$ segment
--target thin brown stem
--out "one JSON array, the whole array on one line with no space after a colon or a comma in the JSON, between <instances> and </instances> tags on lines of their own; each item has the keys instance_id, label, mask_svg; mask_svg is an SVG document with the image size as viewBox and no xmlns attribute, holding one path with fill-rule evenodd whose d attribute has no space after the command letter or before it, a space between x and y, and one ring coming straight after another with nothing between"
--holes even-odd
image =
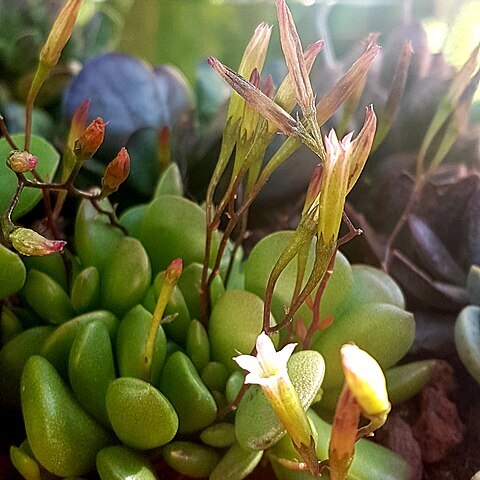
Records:
<instances>
[{"instance_id":1,"label":"thin brown stem","mask_svg":"<svg viewBox=\"0 0 480 480\"><path fill-rule=\"evenodd\" d=\"M8 228L13 227L12 219L12 215L15 208L19 200L20 195L25 185L24 180L24 176L20 174L17 174L17 178L18 180L16 189L8 205L5 213L2 220L2 225L3 227L7 226Z\"/></svg>"},{"instance_id":2,"label":"thin brown stem","mask_svg":"<svg viewBox=\"0 0 480 480\"><path fill-rule=\"evenodd\" d=\"M221 419L237 408L241 400L250 386L250 384L243 383L241 388L231 403L226 406L217 413L217 419ZM256 344L252 349L250 353L251 357L257 355Z\"/></svg>"},{"instance_id":3,"label":"thin brown stem","mask_svg":"<svg viewBox=\"0 0 480 480\"><path fill-rule=\"evenodd\" d=\"M407 221L414 207L419 195L427 180L426 176L422 176L417 181L406 205L401 215L389 236L385 245L384 257L381 264L384 271L388 273L390 265L392 250L395 242L403 227Z\"/></svg>"},{"instance_id":4,"label":"thin brown stem","mask_svg":"<svg viewBox=\"0 0 480 480\"><path fill-rule=\"evenodd\" d=\"M126 235L128 235L128 230L122 225L118 222L115 212L115 207L113 207L113 211L103 209L100 205L98 200L96 199L90 199L92 204L97 211L107 216L112 226L114 226L118 228Z\"/></svg>"},{"instance_id":5,"label":"thin brown stem","mask_svg":"<svg viewBox=\"0 0 480 480\"><path fill-rule=\"evenodd\" d=\"M18 150L18 147L10 135L3 116L1 114L0 116L0 132L5 138L8 143L13 150Z\"/></svg>"},{"instance_id":6,"label":"thin brown stem","mask_svg":"<svg viewBox=\"0 0 480 480\"><path fill-rule=\"evenodd\" d=\"M238 406L241 400L247 391L250 386L251 385L247 384L243 383L241 388L240 390L232 402L217 412L217 419L220 420L222 419L231 412L235 410Z\"/></svg>"},{"instance_id":7,"label":"thin brown stem","mask_svg":"<svg viewBox=\"0 0 480 480\"><path fill-rule=\"evenodd\" d=\"M204 262L202 272L200 290L200 320L204 325L207 323L209 308L209 292L207 284L208 284L208 273L211 253L212 237L214 230L212 225L207 216L206 240ZM207 210L210 208L207 204Z\"/></svg>"},{"instance_id":8,"label":"thin brown stem","mask_svg":"<svg viewBox=\"0 0 480 480\"><path fill-rule=\"evenodd\" d=\"M238 235L235 240L233 248L231 252L227 269L225 275L225 286L227 285L230 278L233 267L235 260L236 255L240 247L245 239L249 236L248 228L248 209L241 218L240 231Z\"/></svg>"},{"instance_id":9,"label":"thin brown stem","mask_svg":"<svg viewBox=\"0 0 480 480\"><path fill-rule=\"evenodd\" d=\"M222 256L225 251L228 240L230 236L238 221L239 216L235 213L231 218L222 236L215 261L215 263L209 276L207 282L207 292L209 292L212 283L215 277L218 275Z\"/></svg>"},{"instance_id":10,"label":"thin brown stem","mask_svg":"<svg viewBox=\"0 0 480 480\"><path fill-rule=\"evenodd\" d=\"M59 238L59 233L56 227L51 204L50 191L47 183L41 186L44 203L45 209L45 215L47 226L54 238ZM31 172L37 183L44 183L41 177L35 169Z\"/></svg>"},{"instance_id":11,"label":"thin brown stem","mask_svg":"<svg viewBox=\"0 0 480 480\"><path fill-rule=\"evenodd\" d=\"M316 292L314 300L312 307L312 321L307 331L307 333L303 341L303 348L307 350L310 348L314 333L319 329L321 317L320 313L320 303L329 280L333 272L337 249L336 248L332 254L328 267L326 271Z\"/></svg>"},{"instance_id":12,"label":"thin brown stem","mask_svg":"<svg viewBox=\"0 0 480 480\"><path fill-rule=\"evenodd\" d=\"M211 284L214 278L218 273L221 260L230 236L245 210L239 216L235 211L235 201L239 188L247 170L242 167L234 180L229 186L219 205L215 208L215 212L213 218L210 223L207 223L206 250L205 248L206 255L202 272L202 278L200 292L201 321L205 326L208 322L209 304L209 293ZM217 253L214 266L209 276L208 274L208 265L211 253L212 237L213 230L220 221L220 217L226 207L228 209L227 214L229 218L229 222L221 240Z\"/></svg>"},{"instance_id":13,"label":"thin brown stem","mask_svg":"<svg viewBox=\"0 0 480 480\"><path fill-rule=\"evenodd\" d=\"M337 248L347 243L353 239L353 238L362 234L364 232L360 229L355 227L351 221L348 216L344 211L342 215L342 218L348 228L348 233L339 239L337 243Z\"/></svg>"}]
</instances>

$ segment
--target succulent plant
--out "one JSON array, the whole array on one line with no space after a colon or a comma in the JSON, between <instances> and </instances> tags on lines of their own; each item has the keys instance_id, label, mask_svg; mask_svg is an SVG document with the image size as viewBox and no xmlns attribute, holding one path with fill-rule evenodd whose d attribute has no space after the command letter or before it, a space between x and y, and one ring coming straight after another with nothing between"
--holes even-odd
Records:
<instances>
[{"instance_id":1,"label":"succulent plant","mask_svg":"<svg viewBox=\"0 0 480 480\"><path fill-rule=\"evenodd\" d=\"M26 279L20 294L29 316L21 309L2 308L2 349L0 353L0 369L3 379L0 390L2 408L20 408L20 391L28 442L11 450L13 464L23 473L26 465L61 476L84 475L95 467L102 478L110 471L120 475L139 464L155 479L154 458L147 460L142 451L163 446L163 460L181 474L203 472L213 478L224 478L231 467L245 475L257 465L265 448L283 436L284 427L271 411L268 402L254 390L242 400L236 413L235 428L228 418L215 424L219 408L235 396L244 378L231 360L236 351L249 352L261 327L262 299L268 272L292 232L282 232L266 238L255 248L245 267L246 290L225 290L222 281L211 285L212 311L207 331L191 314L198 308L188 300L197 298L201 267L190 282L187 277L173 289L156 336L150 373L145 373L144 350L157 302L166 283L171 256L183 257L185 275L201 258L203 247L195 255L195 243L204 243L205 216L200 208L182 196L160 193L140 212L138 233L140 240L157 239L152 245L125 235L85 201L77 213L74 242L78 256L71 261L74 269L69 275L59 254L26 260ZM334 403L333 393L341 381L333 372L338 370L337 348L348 339L368 347L386 369L395 363L407 350L413 338L413 317L403 310L403 296L394 282L379 270L364 266L351 266L340 253L322 305L325 312L342 311L331 330L322 333L322 341L313 341L313 349L293 354L288 370L300 397L309 399L304 408L311 404L322 381L326 396ZM358 448L379 456L380 462L394 462L399 471L408 471L402 461L381 447L360 443ZM272 305L279 306L291 295L293 268L282 276ZM277 445L268 454L276 466L278 478L289 478L289 470L283 471L287 454ZM364 478L370 478L362 453L352 468ZM328 436L328 426L311 411L318 434ZM22 328L4 339L7 324L23 324ZM130 226L136 206L119 220ZM345 323L358 323L358 334L341 326ZM16 268L16 258L7 256L4 263ZM372 331L381 342L374 349ZM55 436L45 438L45 428ZM327 376L323 381L323 357ZM187 234L189 240L186 244L180 239ZM199 432L202 442L193 440ZM59 451L55 445L69 445ZM386 463L379 471L389 471ZM187 216L189 232L184 231ZM122 446L111 446L121 440ZM392 342L398 347L393 353ZM225 447L229 452L222 458Z\"/></svg>"},{"instance_id":2,"label":"succulent plant","mask_svg":"<svg viewBox=\"0 0 480 480\"><path fill-rule=\"evenodd\" d=\"M460 358L465 367L475 380L480 383L480 347L478 331L478 324L480 312L479 303L480 305L480 268L476 265L472 265L469 271L467 282L468 299L470 304L461 310L456 321L455 328L455 344Z\"/></svg>"},{"instance_id":3,"label":"succulent plant","mask_svg":"<svg viewBox=\"0 0 480 480\"><path fill-rule=\"evenodd\" d=\"M79 1L68 1L40 54L39 65L27 98L25 134L11 137L3 122L1 142L10 174L2 221L3 237L21 256L2 246L0 253L5 272L0 274L1 315L0 404L5 410L22 412L27 439L9 452L12 463L25 479L83 477L153 479L165 474L233 480L247 477L266 458L279 479L319 478L326 467L332 480L410 477L410 466L393 452L362 439L384 424L392 405L414 396L430 377L432 365L421 362L397 366L415 339L415 322L398 285L387 273L366 265L352 265L337 249L359 233L344 212L346 197L358 179L372 147L377 118L372 105L366 108L364 124L357 136L321 135L320 128L362 83L379 47L372 41L347 73L316 103L308 73L323 44L318 42L303 50L291 13L284 0L276 0L281 40L289 73L276 92L270 79L262 85L260 76L272 28L261 23L248 45L238 74L213 57L208 62L239 95L231 98L219 158L202 206L185 197L179 166L171 161L165 121L173 132L191 106L188 87L171 68L150 69L131 57L107 54L88 63L65 95L65 112L72 118L64 155L43 163L51 145L32 135L33 106L49 71L55 68L79 10ZM267 235L246 258L241 246L249 207L271 173L302 144L308 146L322 163L311 179L297 229ZM99 115L114 117L110 126L116 153L119 141L144 143L142 128L160 132L159 154L162 168L151 170L140 161L137 172L149 176L149 201L127 208L118 219L109 198L127 179L131 158L123 146L104 172L100 189L84 190L75 184L77 176L108 141L107 121ZM80 198L72 236L59 240L56 221L68 193ZM16 222L43 197L45 205L47 237ZM279 131L288 137L264 167L262 161L268 147ZM120 65L123 76L116 74L112 85L99 88L97 74L103 71L107 77ZM215 193L231 159L233 163L226 188L218 199ZM137 89L144 87L140 97L126 95L130 73ZM155 110L155 103L162 92L171 103L162 111ZM302 115L290 115L298 102ZM361 415L370 422L359 428ZM325 421L335 410L332 426ZM59 181L50 181L57 168ZM349 231L341 235L342 221ZM88 123L88 110L96 119ZM240 234L230 239L236 227Z\"/></svg>"}]
</instances>

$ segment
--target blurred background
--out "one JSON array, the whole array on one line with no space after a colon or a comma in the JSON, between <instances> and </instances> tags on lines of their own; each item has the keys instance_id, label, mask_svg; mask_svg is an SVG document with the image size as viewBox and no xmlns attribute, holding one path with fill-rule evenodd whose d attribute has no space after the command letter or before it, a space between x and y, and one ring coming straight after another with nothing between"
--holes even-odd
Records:
<instances>
[{"instance_id":1,"label":"blurred background","mask_svg":"<svg viewBox=\"0 0 480 480\"><path fill-rule=\"evenodd\" d=\"M232 67L238 66L244 47L256 26L261 20L276 26L274 2L269 0L134 0L125 19L125 25L120 43L120 50L138 55L153 63L171 63L179 67L190 80L194 80L196 70L201 60L210 55L216 56ZM480 39L480 0L298 0L289 2L304 44L308 44L320 38L327 40L326 55L319 56L324 62L341 59L361 39L371 32L380 32L380 43L384 43L396 24L420 21L426 30L429 46L432 53L443 51L449 63L459 67ZM270 59L281 56L278 34L273 34L269 54ZM97 0L96 4L116 2ZM123 0L126 4L131 0Z\"/></svg>"}]
</instances>

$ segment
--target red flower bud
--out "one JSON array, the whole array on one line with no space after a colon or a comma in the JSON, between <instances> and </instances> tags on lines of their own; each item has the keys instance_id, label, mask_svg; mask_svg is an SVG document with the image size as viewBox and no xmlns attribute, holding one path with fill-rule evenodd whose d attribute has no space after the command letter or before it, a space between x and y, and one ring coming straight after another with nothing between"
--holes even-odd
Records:
<instances>
[{"instance_id":1,"label":"red flower bud","mask_svg":"<svg viewBox=\"0 0 480 480\"><path fill-rule=\"evenodd\" d=\"M118 190L119 186L125 181L129 174L130 166L130 158L127 150L123 147L112 162L109 163L102 180L102 196L106 196Z\"/></svg>"},{"instance_id":2,"label":"red flower bud","mask_svg":"<svg viewBox=\"0 0 480 480\"><path fill-rule=\"evenodd\" d=\"M37 166L38 162L37 157L26 151L18 150L13 150L9 155L7 159L7 164L11 170L17 173L23 173L31 171Z\"/></svg>"},{"instance_id":3,"label":"red flower bud","mask_svg":"<svg viewBox=\"0 0 480 480\"><path fill-rule=\"evenodd\" d=\"M104 139L105 127L108 124L100 117L98 117L90 123L78 139L74 142L74 152L78 159L82 161L88 160L90 158L95 154L102 143Z\"/></svg>"}]
</instances>

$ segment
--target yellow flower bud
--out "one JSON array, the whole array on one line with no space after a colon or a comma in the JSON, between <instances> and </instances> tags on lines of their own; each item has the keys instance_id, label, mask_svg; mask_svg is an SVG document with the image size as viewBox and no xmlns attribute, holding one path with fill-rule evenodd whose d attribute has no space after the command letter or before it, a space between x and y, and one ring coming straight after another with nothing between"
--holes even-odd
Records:
<instances>
[{"instance_id":1,"label":"yellow flower bud","mask_svg":"<svg viewBox=\"0 0 480 480\"><path fill-rule=\"evenodd\" d=\"M361 407L363 415L370 419L377 417L383 417L387 415L391 408L386 387L386 382L384 374L380 366L374 358L354 344L345 344L341 348L342 365L345 377L345 381L356 400Z\"/></svg>"},{"instance_id":2,"label":"yellow flower bud","mask_svg":"<svg viewBox=\"0 0 480 480\"><path fill-rule=\"evenodd\" d=\"M58 63L61 53L72 33L83 0L68 0L59 14L52 28L45 44L40 53L40 62L48 68L52 68Z\"/></svg>"}]
</instances>

